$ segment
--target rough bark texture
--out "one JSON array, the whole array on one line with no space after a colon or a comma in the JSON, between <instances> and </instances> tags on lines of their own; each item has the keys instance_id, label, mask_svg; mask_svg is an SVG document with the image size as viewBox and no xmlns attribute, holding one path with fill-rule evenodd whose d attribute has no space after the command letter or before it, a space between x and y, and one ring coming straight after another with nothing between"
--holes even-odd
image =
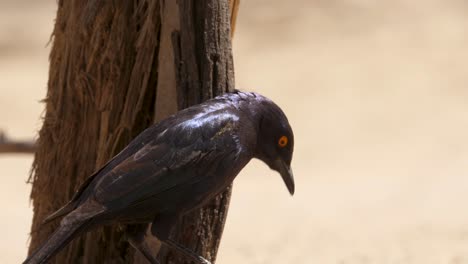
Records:
<instances>
[{"instance_id":1,"label":"rough bark texture","mask_svg":"<svg viewBox=\"0 0 468 264\"><path fill-rule=\"evenodd\" d=\"M72 196L77 187L95 170L116 154L137 134L156 120L161 119L177 110L202 101L232 89L234 84L230 37L231 14L229 7L238 6L238 1L196 0L136 1L60 0L58 8L50 61L50 67L44 124L40 131L31 179L33 186L31 197L34 208L30 253L54 230L58 222L39 228L42 219L66 203ZM122 232L117 225L98 229L76 239L55 258L51 263L146 263L128 244L122 237ZM204 208L184 218L172 234L178 241L214 261L221 236L231 191L227 190ZM184 258L180 258L163 247L160 253L161 263L190 263Z\"/></svg>"}]
</instances>

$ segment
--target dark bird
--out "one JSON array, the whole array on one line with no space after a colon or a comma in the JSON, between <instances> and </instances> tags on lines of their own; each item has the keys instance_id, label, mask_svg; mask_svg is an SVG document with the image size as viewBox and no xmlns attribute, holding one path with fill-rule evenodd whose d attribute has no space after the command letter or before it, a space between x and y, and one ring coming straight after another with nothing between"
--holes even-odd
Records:
<instances>
[{"instance_id":1,"label":"dark bird","mask_svg":"<svg viewBox=\"0 0 468 264\"><path fill-rule=\"evenodd\" d=\"M209 263L209 261L169 239L171 229L182 215L200 206L224 190L248 162L253 158L258 158L280 174L292 196L294 192L294 180L290 165L292 159L294 142L293 133L285 114L274 102L259 94L235 91L183 110L152 126L142 132L123 150L82 184L70 202L44 220L44 224L63 216L60 225L47 241L25 260L27 264L44 263L79 235L95 227L113 223L140 227L128 233L128 239L131 245L141 252L151 263L159 263L150 248L145 242L145 236L151 222L151 234L170 247L201 263Z\"/></svg>"}]
</instances>

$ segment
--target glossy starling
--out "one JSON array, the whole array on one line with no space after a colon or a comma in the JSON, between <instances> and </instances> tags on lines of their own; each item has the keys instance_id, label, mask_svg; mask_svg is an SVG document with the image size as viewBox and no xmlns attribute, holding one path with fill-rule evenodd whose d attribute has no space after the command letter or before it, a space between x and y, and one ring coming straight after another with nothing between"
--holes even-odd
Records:
<instances>
[{"instance_id":1,"label":"glossy starling","mask_svg":"<svg viewBox=\"0 0 468 264\"><path fill-rule=\"evenodd\" d=\"M145 242L145 234L151 222L151 234L170 247L201 263L209 263L207 260L171 240L169 236L170 230L184 214L200 206L224 190L248 162L254 157L263 161L273 170L279 172L291 195L294 195L294 180L290 165L292 159L294 140L292 130L284 113L274 102L259 94L235 91L183 110L148 128L139 135L122 151L84 182L69 203L45 219L44 224L64 215L60 225L47 241L26 259L24 263L44 263L76 237L98 226L114 223L139 227L128 234L129 243L138 250L152 263L158 263L150 248Z\"/></svg>"}]
</instances>

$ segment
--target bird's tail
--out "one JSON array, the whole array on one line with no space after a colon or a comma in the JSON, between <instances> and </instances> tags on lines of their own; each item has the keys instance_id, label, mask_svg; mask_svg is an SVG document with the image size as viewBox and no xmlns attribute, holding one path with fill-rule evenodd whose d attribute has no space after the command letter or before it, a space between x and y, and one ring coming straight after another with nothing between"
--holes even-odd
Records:
<instances>
[{"instance_id":1,"label":"bird's tail","mask_svg":"<svg viewBox=\"0 0 468 264\"><path fill-rule=\"evenodd\" d=\"M79 234L86 230L90 223L90 219L80 220L71 222L64 220L61 224L57 229L48 239L48 240L32 253L22 264L40 264L44 263L56 254L75 238Z\"/></svg>"}]
</instances>

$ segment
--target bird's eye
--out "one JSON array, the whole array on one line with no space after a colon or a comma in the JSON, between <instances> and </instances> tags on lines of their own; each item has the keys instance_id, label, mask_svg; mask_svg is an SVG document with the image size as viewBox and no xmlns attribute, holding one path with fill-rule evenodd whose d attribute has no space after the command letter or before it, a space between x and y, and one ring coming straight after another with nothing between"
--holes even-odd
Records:
<instances>
[{"instance_id":1,"label":"bird's eye","mask_svg":"<svg viewBox=\"0 0 468 264\"><path fill-rule=\"evenodd\" d=\"M281 136L278 141L278 146L282 148L286 146L287 146L288 142L288 137L286 136Z\"/></svg>"}]
</instances>

